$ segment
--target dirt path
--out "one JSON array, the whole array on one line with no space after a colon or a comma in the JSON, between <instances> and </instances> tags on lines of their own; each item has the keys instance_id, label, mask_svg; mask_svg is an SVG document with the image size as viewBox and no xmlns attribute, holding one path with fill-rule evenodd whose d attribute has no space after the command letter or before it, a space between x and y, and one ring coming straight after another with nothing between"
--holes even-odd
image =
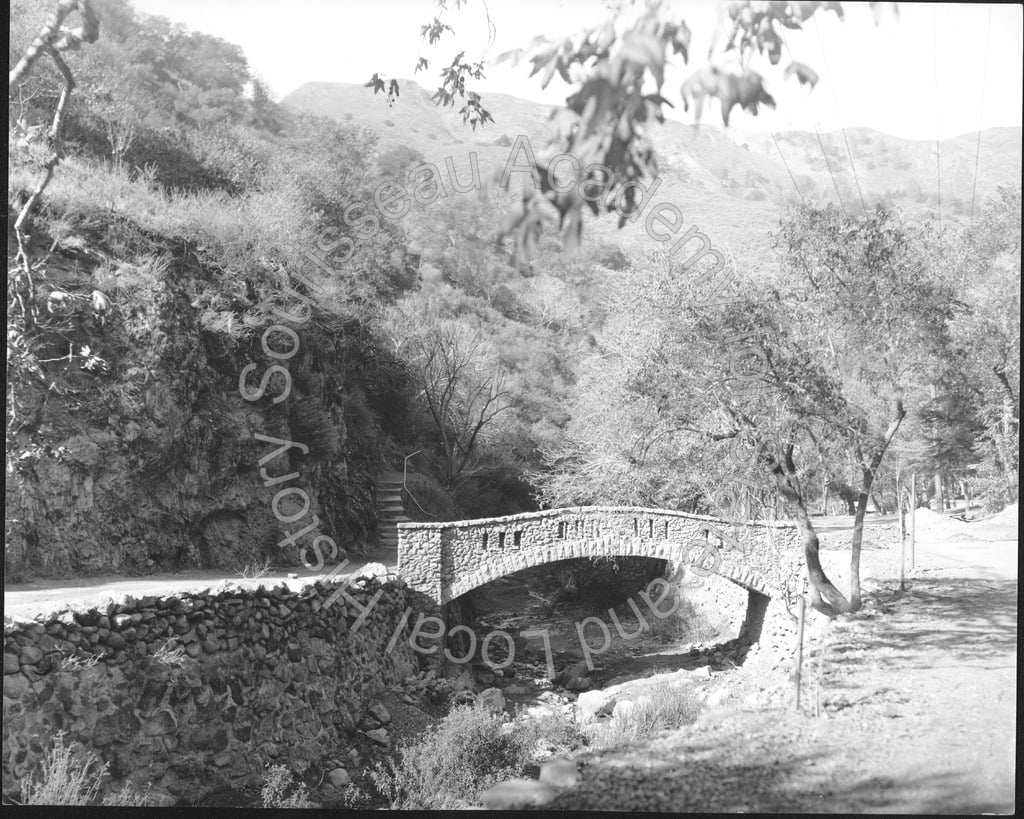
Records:
<instances>
[{"instance_id":1,"label":"dirt path","mask_svg":"<svg viewBox=\"0 0 1024 819\"><path fill-rule=\"evenodd\" d=\"M585 758L584 784L556 800L556 809L687 811L767 811L1011 813L1015 805L1016 640L1017 547L1010 530L985 532L986 541L937 537L919 542L917 567L902 593L894 580L896 549L864 553L864 568L872 591L861 612L830 625L821 691L822 717L796 715L789 702L770 709L729 705L706 713L692 726L629 748Z\"/></svg>"},{"instance_id":2,"label":"dirt path","mask_svg":"<svg viewBox=\"0 0 1024 819\"><path fill-rule=\"evenodd\" d=\"M101 577L72 580L45 580L4 586L4 621L41 617L65 609L82 610L103 605L111 600L117 602L130 595L134 597L153 596L165 597L215 588L224 581L246 588L264 585L268 588L283 584L296 591L323 575L299 567L276 567L256 580L244 580L239 575L216 571L189 570L177 573L128 578ZM369 563L381 563L391 569L397 566L397 553L392 549L372 552L365 556L353 557L338 577L350 576Z\"/></svg>"}]
</instances>

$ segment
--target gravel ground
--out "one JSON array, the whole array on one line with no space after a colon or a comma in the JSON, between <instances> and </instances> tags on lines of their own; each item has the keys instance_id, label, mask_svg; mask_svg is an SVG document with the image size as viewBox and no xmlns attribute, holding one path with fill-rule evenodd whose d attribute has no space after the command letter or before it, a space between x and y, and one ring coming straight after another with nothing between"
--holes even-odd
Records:
<instances>
[{"instance_id":1,"label":"gravel ground","mask_svg":"<svg viewBox=\"0 0 1024 819\"><path fill-rule=\"evenodd\" d=\"M809 623L806 648L804 714L793 709L792 683L785 678L758 678L753 669L738 672L732 682L741 696L703 714L694 725L623 748L581 756L581 784L559 796L548 808L560 810L678 811L1009 813L1015 809L1017 522L1006 519L984 524L951 524L934 520L919 539L915 572L907 572L907 589L897 587L898 549L865 551L861 559L867 597L863 610L828 624L822 617ZM847 553L822 554L829 575L844 589ZM816 674L826 634L825 672L819 683ZM761 704L749 694L755 681L762 690ZM815 697L820 696L820 717L813 716Z\"/></svg>"}]
</instances>

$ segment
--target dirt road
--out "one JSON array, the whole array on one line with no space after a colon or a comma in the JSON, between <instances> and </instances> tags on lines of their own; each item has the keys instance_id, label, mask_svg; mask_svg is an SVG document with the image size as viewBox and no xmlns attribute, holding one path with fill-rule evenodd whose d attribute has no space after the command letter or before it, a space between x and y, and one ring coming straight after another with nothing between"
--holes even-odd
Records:
<instances>
[{"instance_id":1,"label":"dirt road","mask_svg":"<svg viewBox=\"0 0 1024 819\"><path fill-rule=\"evenodd\" d=\"M127 597L159 596L165 597L216 588L224 581L244 588L269 587L284 585L296 590L315 581L323 575L300 567L275 567L256 580L244 580L240 575L214 571L194 570L132 578L99 577L76 580L49 580L7 585L4 589L4 621L37 618L67 609L80 610L101 606L110 601L118 602ZM367 555L353 558L336 577L354 577L359 570L370 563L380 563L391 569L398 565L395 550L378 550Z\"/></svg>"},{"instance_id":2,"label":"dirt road","mask_svg":"<svg viewBox=\"0 0 1024 819\"><path fill-rule=\"evenodd\" d=\"M897 587L897 549L864 552L862 562L869 595L863 610L829 625L824 670L820 685L821 717L812 716L816 665L821 653L813 649L804 674L809 677L802 716L794 711L791 698L770 708L732 703L704 713L694 725L628 748L585 757L583 784L560 797L552 807L567 809L671 811L765 811L1011 813L1015 807L1017 580L1016 524L936 533L919 539L915 572L909 574L904 592ZM847 554L828 555L837 575Z\"/></svg>"}]
</instances>

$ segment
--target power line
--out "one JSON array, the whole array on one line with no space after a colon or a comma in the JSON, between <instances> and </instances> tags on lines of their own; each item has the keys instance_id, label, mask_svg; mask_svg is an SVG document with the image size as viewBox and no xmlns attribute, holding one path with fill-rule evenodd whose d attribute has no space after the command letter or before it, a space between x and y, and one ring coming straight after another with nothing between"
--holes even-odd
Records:
<instances>
[{"instance_id":1,"label":"power line","mask_svg":"<svg viewBox=\"0 0 1024 819\"><path fill-rule=\"evenodd\" d=\"M829 82L840 118L840 125L851 166L854 175L862 210L866 212L866 207L858 175L856 170L845 127L842 122L841 111L841 107L839 103L834 80L828 65L827 57L817 21L817 15L811 18L814 24L819 44L821 48L823 61L830 78Z\"/></svg>"},{"instance_id":2,"label":"power line","mask_svg":"<svg viewBox=\"0 0 1024 819\"><path fill-rule=\"evenodd\" d=\"M984 109L984 92L987 79L987 68L992 11L990 5L988 13L988 19L986 33L986 43L981 89L981 100L979 110L979 122L977 135L976 152L976 164L972 189L972 196L970 218L971 224L973 225L976 197L976 193L980 154L982 121Z\"/></svg>"},{"instance_id":3,"label":"power line","mask_svg":"<svg viewBox=\"0 0 1024 819\"><path fill-rule=\"evenodd\" d=\"M794 175L784 155L777 139L774 130L771 134L773 141L778 151L796 191L801 200L805 202L807 201L800 190Z\"/></svg>"},{"instance_id":4,"label":"power line","mask_svg":"<svg viewBox=\"0 0 1024 819\"><path fill-rule=\"evenodd\" d=\"M815 125L815 131L817 138L820 147L836 193L842 208L846 210L845 204L839 191L836 179L830 164L822 142L820 131L818 127L818 122Z\"/></svg>"},{"instance_id":5,"label":"power line","mask_svg":"<svg viewBox=\"0 0 1024 819\"><path fill-rule=\"evenodd\" d=\"M815 122L815 132L820 149L828 171L841 208L846 211L846 207L838 187L837 182L822 141L818 122ZM786 37L783 31L781 37L791 63L795 62ZM780 156L782 156L782 152L776 139L776 146L779 150ZM791 178L796 186L795 179L790 171ZM788 163L786 163L787 170L789 171ZM800 194L799 188L797 187L798 194ZM783 155L784 164L785 159Z\"/></svg>"},{"instance_id":6,"label":"power line","mask_svg":"<svg viewBox=\"0 0 1024 819\"><path fill-rule=\"evenodd\" d=\"M937 18L935 6L933 6L933 62L935 97L934 105L935 109L937 181L938 189L938 210L940 237L942 232L942 197L941 174L941 153L939 137L939 109L938 59L937 46Z\"/></svg>"}]
</instances>

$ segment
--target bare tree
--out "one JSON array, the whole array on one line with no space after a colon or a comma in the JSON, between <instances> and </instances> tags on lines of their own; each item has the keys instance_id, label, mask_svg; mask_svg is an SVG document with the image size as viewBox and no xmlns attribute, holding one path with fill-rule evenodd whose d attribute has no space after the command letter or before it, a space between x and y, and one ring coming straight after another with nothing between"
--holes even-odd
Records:
<instances>
[{"instance_id":1,"label":"bare tree","mask_svg":"<svg viewBox=\"0 0 1024 819\"><path fill-rule=\"evenodd\" d=\"M497 417L511 407L506 386L506 374L498 364L492 362L479 331L475 331L456 321L421 313L414 316L409 309L393 308L388 314L385 324L396 352L405 363L417 387L436 433L442 458L437 464L443 485L450 490L469 474L483 436Z\"/></svg>"}]
</instances>

